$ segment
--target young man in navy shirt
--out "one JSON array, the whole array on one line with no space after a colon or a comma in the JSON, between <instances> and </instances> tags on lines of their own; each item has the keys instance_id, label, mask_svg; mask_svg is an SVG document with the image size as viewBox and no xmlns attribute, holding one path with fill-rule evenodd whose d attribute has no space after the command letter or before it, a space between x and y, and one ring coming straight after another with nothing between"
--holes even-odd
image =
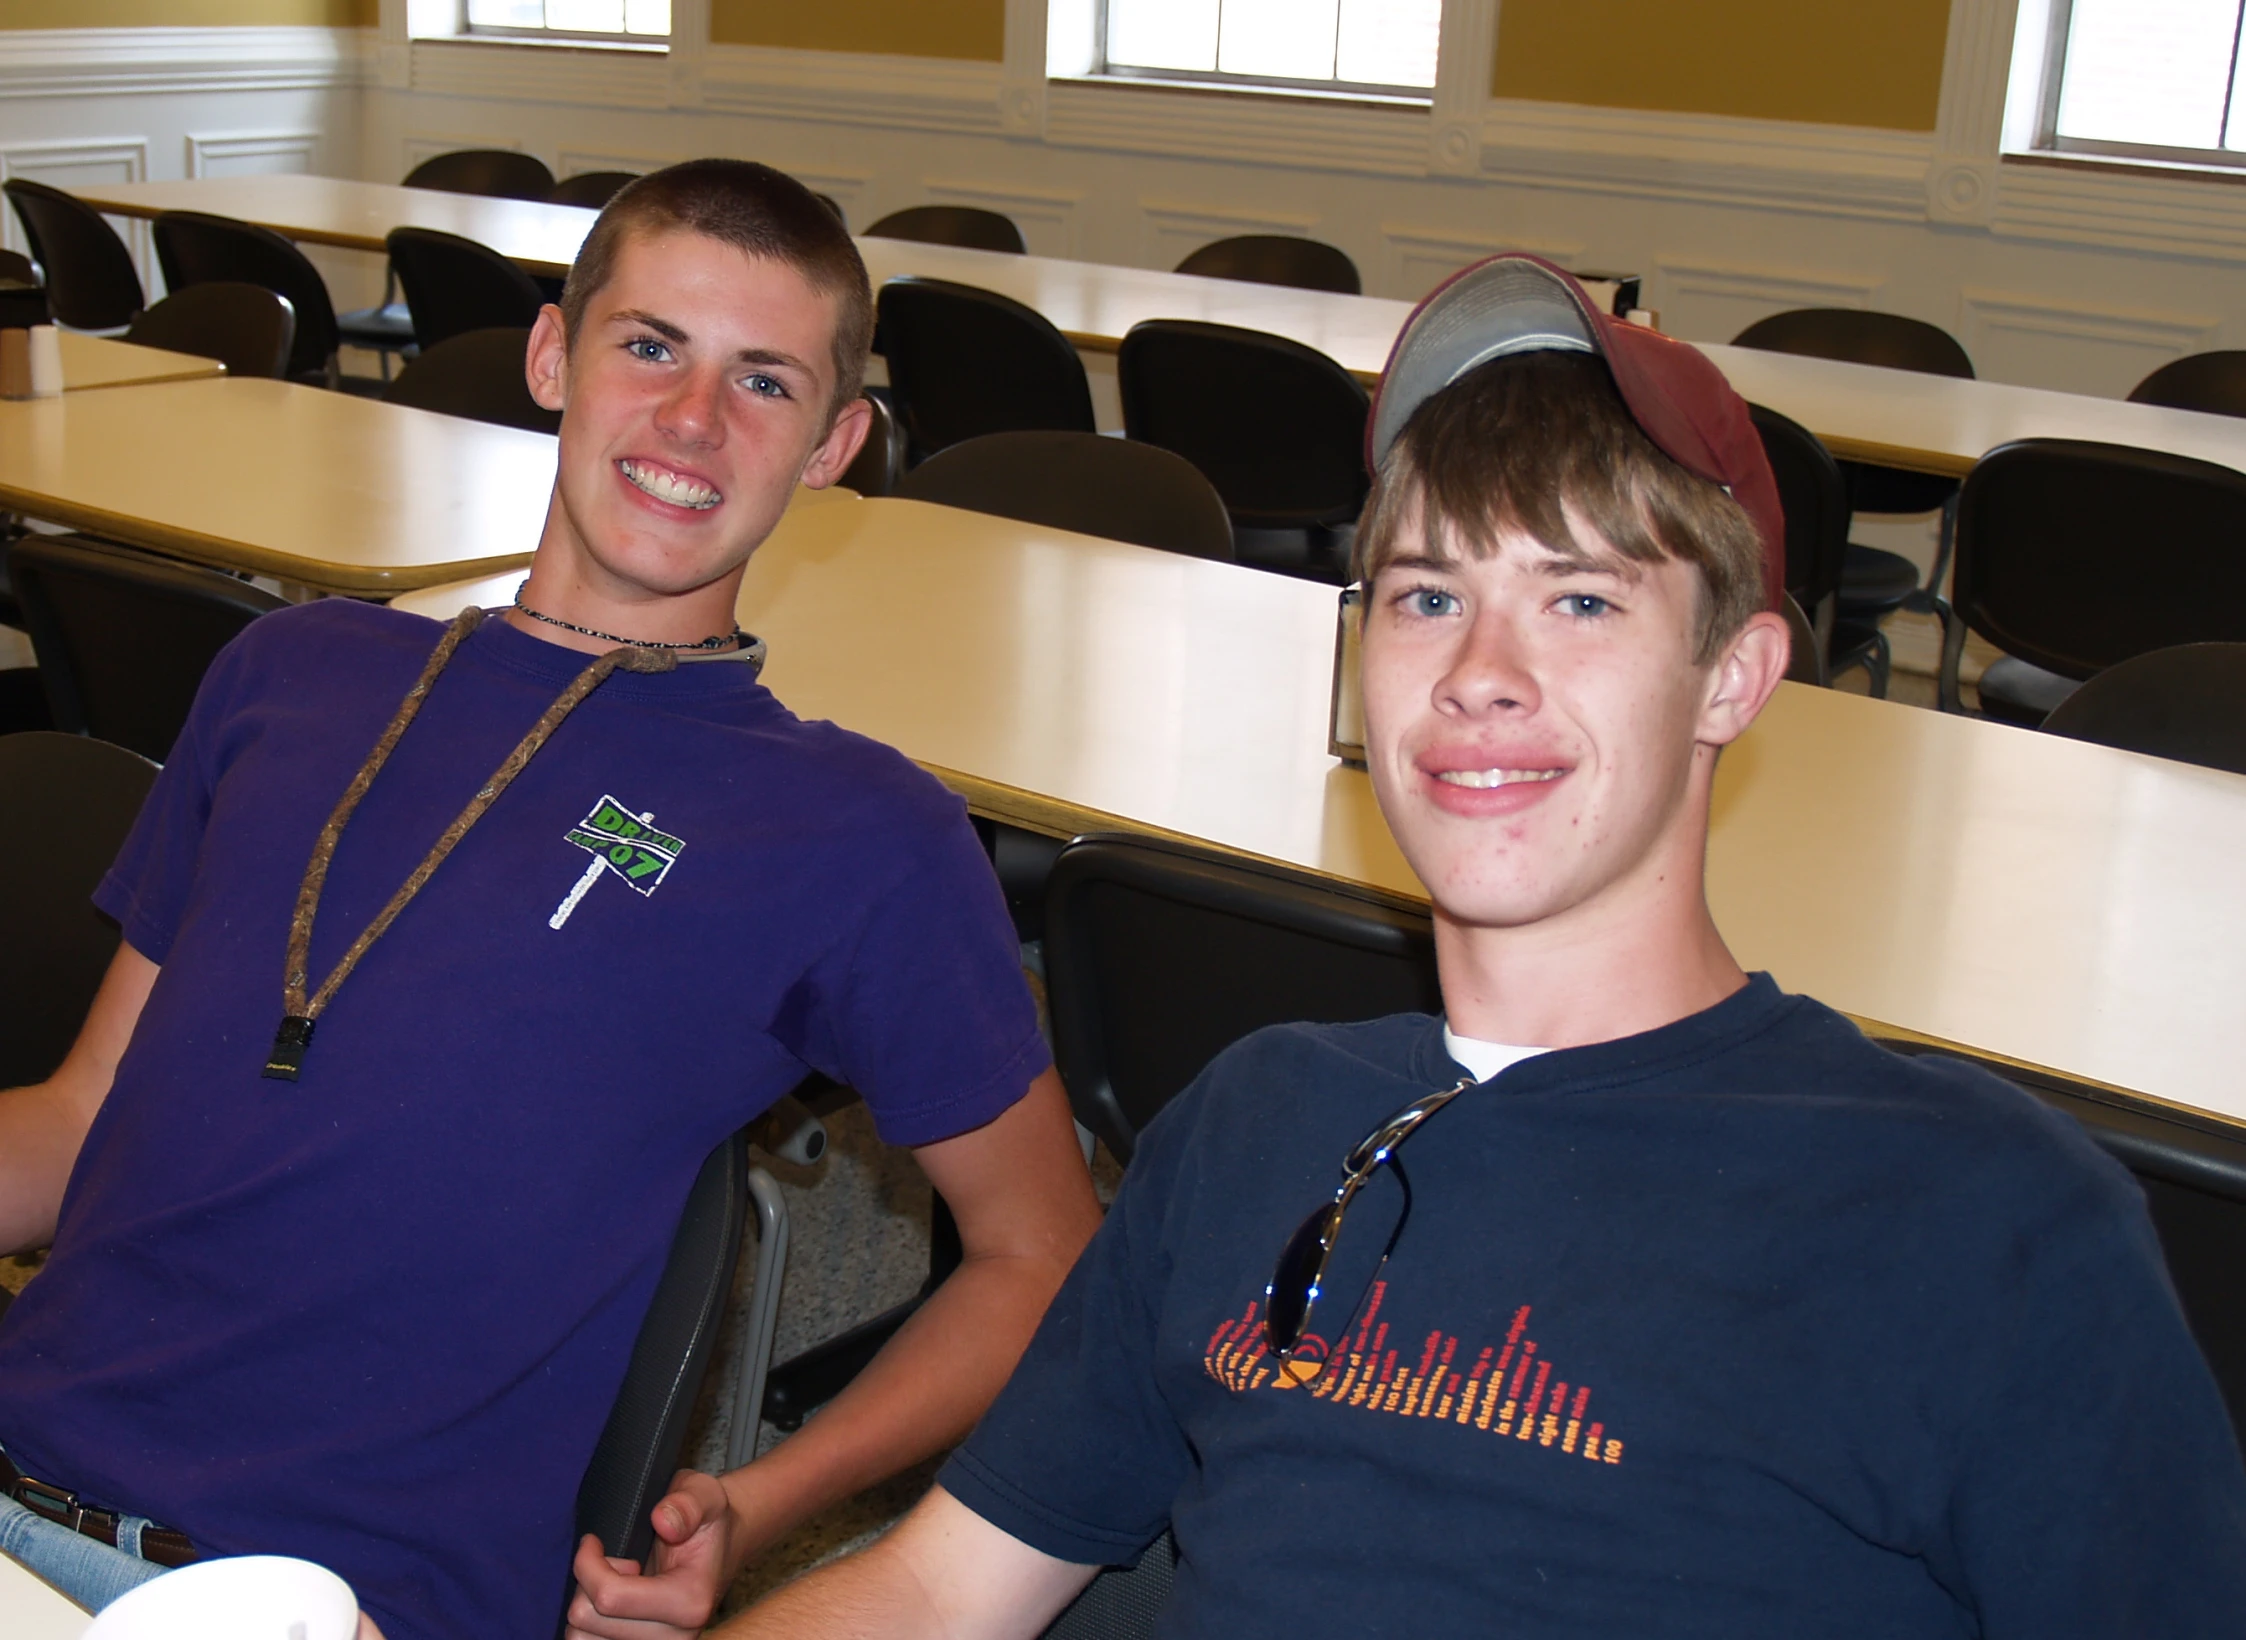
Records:
<instances>
[{"instance_id":1,"label":"young man in navy shirt","mask_svg":"<svg viewBox=\"0 0 2246 1640\"><path fill-rule=\"evenodd\" d=\"M744 565L802 485L834 483L865 434L858 383L872 324L866 273L839 221L799 185L761 166L706 160L653 175L617 196L531 339L532 392L562 414L557 482L531 573L512 610L451 625L335 599L262 619L221 657L100 899L125 938L73 1054L49 1083L0 1096L0 1246L54 1245L45 1269L0 1324L0 1484L0 1544L98 1603L181 1559L250 1552L297 1553L342 1572L390 1640L551 1634L574 1552L573 1634L641 1637L698 1630L736 1569L801 1518L960 1437L998 1388L1098 1215L995 885L958 800L892 750L790 714L763 686L733 614ZM815 1068L859 1089L888 1140L911 1146L960 1223L965 1262L850 1390L774 1453L726 1477L685 1476L654 1512L659 1548L645 1570L573 1541L570 1511L694 1175L709 1150Z\"/></svg>"},{"instance_id":2,"label":"young man in navy shirt","mask_svg":"<svg viewBox=\"0 0 2246 1640\"><path fill-rule=\"evenodd\" d=\"M1370 773L1389 824L1432 899L1445 1016L1263 1031L1225 1053L1149 1127L1107 1223L1060 1292L1008 1387L923 1505L874 1549L784 1590L724 1634L1035 1636L1102 1564L1129 1563L1168 1524L1179 1556L1163 1636L1317 1633L1789 1637L2237 1635L2246 1619L2246 1476L2216 1388L2181 1319L2139 1191L2070 1121L1971 1067L1892 1056L1831 1011L1738 968L1707 909L1702 863L1718 753L1748 728L1786 670L1786 626L1769 611L1782 537L1770 476L1743 404L1699 353L1596 314L1570 278L1530 257L1496 257L1423 303L1398 341L1370 427L1378 487L1362 526L1364 706Z\"/></svg>"}]
</instances>

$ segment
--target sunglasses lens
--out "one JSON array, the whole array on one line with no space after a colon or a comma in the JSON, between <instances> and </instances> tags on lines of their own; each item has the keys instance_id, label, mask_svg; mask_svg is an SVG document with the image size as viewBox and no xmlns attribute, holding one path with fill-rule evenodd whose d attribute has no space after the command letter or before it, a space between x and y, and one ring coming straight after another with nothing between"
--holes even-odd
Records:
<instances>
[{"instance_id":1,"label":"sunglasses lens","mask_svg":"<svg viewBox=\"0 0 2246 1640\"><path fill-rule=\"evenodd\" d=\"M1318 1296L1316 1285L1339 1210L1330 1202L1313 1212L1290 1237L1278 1260L1267 1295L1266 1330L1269 1341L1278 1351L1292 1350L1301 1339L1312 1306Z\"/></svg>"}]
</instances>

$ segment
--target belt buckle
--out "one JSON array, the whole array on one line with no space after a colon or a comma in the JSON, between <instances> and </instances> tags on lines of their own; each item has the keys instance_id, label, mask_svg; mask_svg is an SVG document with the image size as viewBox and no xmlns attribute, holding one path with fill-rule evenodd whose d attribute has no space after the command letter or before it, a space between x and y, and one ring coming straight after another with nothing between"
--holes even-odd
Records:
<instances>
[{"instance_id":1,"label":"belt buckle","mask_svg":"<svg viewBox=\"0 0 2246 1640\"><path fill-rule=\"evenodd\" d=\"M19 1502L39 1515L74 1532L82 1531L86 1510L75 1493L67 1489L20 1475L14 1489Z\"/></svg>"}]
</instances>

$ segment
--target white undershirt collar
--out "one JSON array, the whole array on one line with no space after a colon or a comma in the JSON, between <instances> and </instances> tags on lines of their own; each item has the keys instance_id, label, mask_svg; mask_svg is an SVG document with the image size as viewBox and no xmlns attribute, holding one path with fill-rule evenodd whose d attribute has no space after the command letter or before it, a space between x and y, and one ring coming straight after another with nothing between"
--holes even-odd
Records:
<instances>
[{"instance_id":1,"label":"white undershirt collar","mask_svg":"<svg viewBox=\"0 0 2246 1640\"><path fill-rule=\"evenodd\" d=\"M1478 1082L1485 1082L1514 1064L1549 1051L1542 1047L1502 1044L1457 1035L1446 1023L1444 1030L1444 1046L1451 1059L1471 1072Z\"/></svg>"}]
</instances>

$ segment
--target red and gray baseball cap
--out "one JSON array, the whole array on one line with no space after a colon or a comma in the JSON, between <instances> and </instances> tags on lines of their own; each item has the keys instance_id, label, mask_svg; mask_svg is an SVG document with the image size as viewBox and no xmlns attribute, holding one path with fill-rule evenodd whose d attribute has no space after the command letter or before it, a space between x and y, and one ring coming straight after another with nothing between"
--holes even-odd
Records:
<instances>
[{"instance_id":1,"label":"red and gray baseball cap","mask_svg":"<svg viewBox=\"0 0 2246 1640\"><path fill-rule=\"evenodd\" d=\"M1429 294L1406 321L1393 346L1367 425L1367 462L1376 473L1419 404L1488 360L1540 350L1587 352L1603 358L1633 418L1654 444L1689 470L1723 486L1745 509L1764 541L1765 604L1778 608L1785 572L1784 522L1775 480L1746 403L1710 359L1692 346L1600 312L1574 277L1546 260L1526 253L1500 253L1458 272Z\"/></svg>"}]
</instances>

